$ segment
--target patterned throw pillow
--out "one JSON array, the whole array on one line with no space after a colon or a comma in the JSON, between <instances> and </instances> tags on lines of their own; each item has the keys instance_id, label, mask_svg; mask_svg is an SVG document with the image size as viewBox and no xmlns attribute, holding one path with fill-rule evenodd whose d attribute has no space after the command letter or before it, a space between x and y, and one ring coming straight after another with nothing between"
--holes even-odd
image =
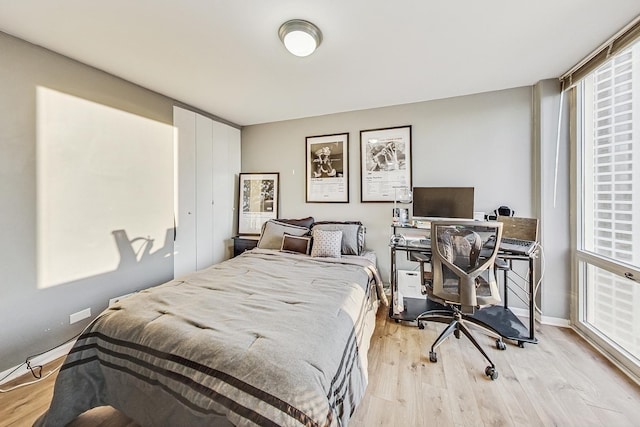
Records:
<instances>
[{"instance_id":1,"label":"patterned throw pillow","mask_svg":"<svg viewBox=\"0 0 640 427\"><path fill-rule=\"evenodd\" d=\"M339 230L343 232L342 241L342 247L341 251L342 255L361 255L364 249L365 228L360 221L323 221L313 223L312 230L320 229L325 230Z\"/></svg>"},{"instance_id":2,"label":"patterned throw pillow","mask_svg":"<svg viewBox=\"0 0 640 427\"><path fill-rule=\"evenodd\" d=\"M317 229L312 231L313 243L311 253L311 257L326 257L341 258L342 231L338 230L325 230Z\"/></svg>"}]
</instances>

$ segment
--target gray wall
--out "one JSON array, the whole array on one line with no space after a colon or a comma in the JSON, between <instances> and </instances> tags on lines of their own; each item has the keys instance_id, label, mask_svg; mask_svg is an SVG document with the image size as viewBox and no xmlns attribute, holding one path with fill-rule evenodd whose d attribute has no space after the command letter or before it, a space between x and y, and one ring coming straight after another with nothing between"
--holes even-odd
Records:
<instances>
[{"instance_id":1,"label":"gray wall","mask_svg":"<svg viewBox=\"0 0 640 427\"><path fill-rule=\"evenodd\" d=\"M558 129L560 102L560 86L558 80L546 80L537 83L534 89L535 124L534 137L536 147L537 175L536 184L537 204L536 211L537 217L542 218L540 236L543 254L540 260L540 271L544 270L543 284L539 293L543 316L564 319L570 319L570 264L571 260L570 245L570 168L568 97L564 97L560 129ZM560 134L559 142L557 136L559 130Z\"/></svg>"},{"instance_id":2,"label":"gray wall","mask_svg":"<svg viewBox=\"0 0 640 427\"><path fill-rule=\"evenodd\" d=\"M551 79L533 87L525 87L440 100L244 127L242 133L242 172L280 172L280 217L301 217L312 215L318 220L361 220L367 227L367 247L377 253L379 267L385 281L389 281L390 265L388 243L391 232L391 203L360 203L360 130L406 125L412 125L413 161L413 186L475 186L475 211L491 212L501 205L509 205L520 217L538 217L541 221L540 237L546 252L545 274L539 295L543 297L542 312L548 318L568 319L570 291L568 271L569 261L568 225L569 221L568 192L567 141L563 139L560 154L558 202L554 208L552 204L559 87ZM348 132L350 137L350 204L305 203L305 137ZM510 304L524 308L516 298L510 298Z\"/></svg>"},{"instance_id":3,"label":"gray wall","mask_svg":"<svg viewBox=\"0 0 640 427\"><path fill-rule=\"evenodd\" d=\"M0 224L2 231L2 242L0 249L0 372L24 361L27 356L47 350L73 337L87 324L88 320L69 325L69 314L90 307L94 316L107 306L109 298L160 283L173 277L173 261L170 255L173 250L173 231L167 230L166 240L156 241L152 251L157 255L144 257L140 260L123 256L115 270L43 289L37 288L37 204L36 147L38 131L36 90L39 86L168 125L172 125L172 100L70 59L0 32ZM115 240L118 236L114 234L111 248L124 244L121 254L129 250L126 239ZM172 195L173 189L156 189ZM69 164L69 169L79 165Z\"/></svg>"},{"instance_id":4,"label":"gray wall","mask_svg":"<svg viewBox=\"0 0 640 427\"><path fill-rule=\"evenodd\" d=\"M532 120L532 88L524 87L514 89L434 101L352 112L244 127L242 133L242 172L280 172L280 217L301 217L311 215L318 220L362 220L367 228L366 241L368 247L377 253L379 266L386 282L389 278L389 243L392 203L360 203L360 130L406 125L412 125L413 186L475 186L475 210L489 212L501 205L508 205L520 216L532 216L534 206ZM305 136L349 132L350 141L350 203L344 204L305 203Z\"/></svg>"}]
</instances>

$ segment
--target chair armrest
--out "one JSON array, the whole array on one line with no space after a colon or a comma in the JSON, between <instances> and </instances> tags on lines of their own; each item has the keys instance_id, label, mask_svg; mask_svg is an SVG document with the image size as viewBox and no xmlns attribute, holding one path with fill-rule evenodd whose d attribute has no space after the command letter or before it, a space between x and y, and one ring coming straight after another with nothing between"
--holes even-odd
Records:
<instances>
[{"instance_id":1,"label":"chair armrest","mask_svg":"<svg viewBox=\"0 0 640 427\"><path fill-rule=\"evenodd\" d=\"M433 278L432 272L424 269L424 265L431 263L431 256L419 252L415 252L411 254L415 260L420 263L420 267L421 293L424 295L428 294L427 287L431 285Z\"/></svg>"},{"instance_id":2,"label":"chair armrest","mask_svg":"<svg viewBox=\"0 0 640 427\"><path fill-rule=\"evenodd\" d=\"M427 263L431 261L431 257L419 252L415 252L411 254L417 261L423 263Z\"/></svg>"},{"instance_id":3,"label":"chair armrest","mask_svg":"<svg viewBox=\"0 0 640 427\"><path fill-rule=\"evenodd\" d=\"M494 264L496 269L503 270L509 270L510 268L509 263L505 260L501 258L496 257Z\"/></svg>"}]
</instances>

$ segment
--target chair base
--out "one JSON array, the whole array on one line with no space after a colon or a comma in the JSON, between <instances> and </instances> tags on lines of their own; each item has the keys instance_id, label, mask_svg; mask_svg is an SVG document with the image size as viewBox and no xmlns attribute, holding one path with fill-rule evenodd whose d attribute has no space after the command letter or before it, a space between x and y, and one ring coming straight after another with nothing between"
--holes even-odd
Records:
<instances>
[{"instance_id":1,"label":"chair base","mask_svg":"<svg viewBox=\"0 0 640 427\"><path fill-rule=\"evenodd\" d=\"M430 362L437 363L437 357L436 349L448 338L452 335L459 340L460 333L464 334L469 340L484 357L490 365L485 368L485 373L490 379L494 380L498 378L498 372L493 362L488 355L480 345L472 334L467 325L472 323L475 327L479 327L489 335L497 338L496 344L499 349L504 350L506 347L500 335L493 331L475 323L469 322L464 319L462 313L455 308L449 314L449 320L453 315L453 319L440 334L432 345L429 355ZM420 316L416 319L419 323L423 320L433 320L441 322L444 320L443 313L431 313Z\"/></svg>"}]
</instances>

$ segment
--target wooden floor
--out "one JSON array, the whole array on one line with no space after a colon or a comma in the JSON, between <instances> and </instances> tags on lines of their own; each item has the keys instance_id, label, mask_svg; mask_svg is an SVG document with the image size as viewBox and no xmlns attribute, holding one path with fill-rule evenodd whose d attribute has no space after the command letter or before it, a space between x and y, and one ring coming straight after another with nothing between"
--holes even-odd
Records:
<instances>
[{"instance_id":1,"label":"wooden floor","mask_svg":"<svg viewBox=\"0 0 640 427\"><path fill-rule=\"evenodd\" d=\"M499 377L495 382L483 375L486 363L478 351L463 337L459 340L451 338L438 348L438 363L430 363L428 357L429 347L444 325L430 322L423 331L411 325L398 324L387 319L385 309L380 309L369 355L369 384L365 397L353 417L350 426L564 426L640 426L640 387L631 381L569 329L540 325L535 332L540 344L527 344L524 349L508 343L506 351L496 350L493 339L476 334L497 366ZM0 426L30 426L47 407L52 395L53 377L41 383L0 395ZM72 423L71 427L135 427L135 423L111 408L99 408L88 412Z\"/></svg>"}]
</instances>

